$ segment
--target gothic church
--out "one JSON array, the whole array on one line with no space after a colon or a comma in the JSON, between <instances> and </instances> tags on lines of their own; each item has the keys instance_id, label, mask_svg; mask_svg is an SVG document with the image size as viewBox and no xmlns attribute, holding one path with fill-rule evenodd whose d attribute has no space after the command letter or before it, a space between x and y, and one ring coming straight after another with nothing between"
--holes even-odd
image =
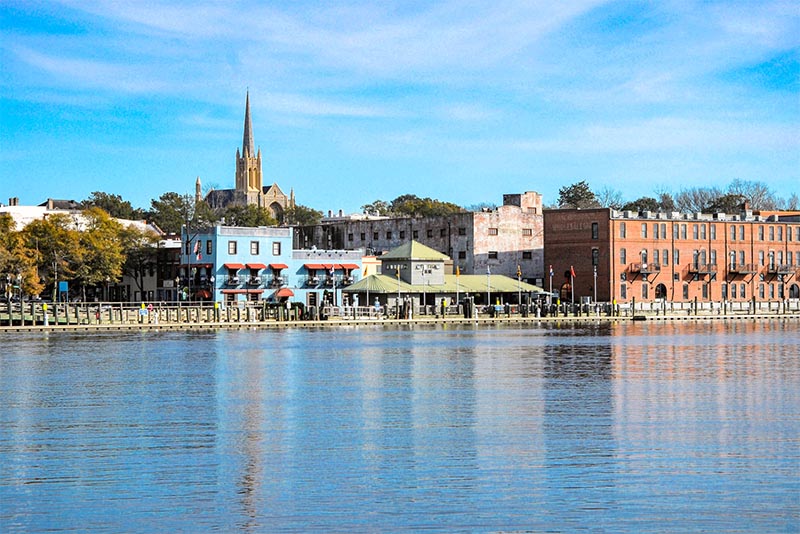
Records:
<instances>
[{"instance_id":1,"label":"gothic church","mask_svg":"<svg viewBox=\"0 0 800 534\"><path fill-rule=\"evenodd\" d=\"M242 206L251 204L269 209L273 217L279 221L283 221L283 214L286 209L295 206L294 193L292 189L288 197L275 182L270 186L264 187L262 181L262 157L260 147L256 154L250 115L249 90L246 99L243 140L241 152L237 149L236 158L235 189L210 190L204 199L212 209L223 209L229 206ZM196 197L199 201L202 196L199 176L196 183Z\"/></svg>"}]
</instances>

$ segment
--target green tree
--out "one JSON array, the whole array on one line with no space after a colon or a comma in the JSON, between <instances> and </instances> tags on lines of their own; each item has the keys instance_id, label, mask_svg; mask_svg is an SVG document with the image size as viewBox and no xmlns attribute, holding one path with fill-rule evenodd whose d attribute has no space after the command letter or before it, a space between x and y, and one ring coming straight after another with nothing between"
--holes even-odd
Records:
<instances>
[{"instance_id":1,"label":"green tree","mask_svg":"<svg viewBox=\"0 0 800 534\"><path fill-rule=\"evenodd\" d=\"M390 203L382 200L375 200L374 202L361 206L362 213L369 215L385 216L390 215L391 211Z\"/></svg>"},{"instance_id":2,"label":"green tree","mask_svg":"<svg viewBox=\"0 0 800 534\"><path fill-rule=\"evenodd\" d=\"M52 289L52 296L56 299L58 280L72 280L75 276L77 266L83 261L84 249L75 226L75 222L71 216L64 214L54 214L45 219L31 221L21 232L21 238L26 247L38 251L36 256L38 272L44 285Z\"/></svg>"},{"instance_id":3,"label":"green tree","mask_svg":"<svg viewBox=\"0 0 800 534\"><path fill-rule=\"evenodd\" d=\"M599 207L599 204L594 194L585 180L559 189L558 208L578 208L582 209Z\"/></svg>"},{"instance_id":4,"label":"green tree","mask_svg":"<svg viewBox=\"0 0 800 534\"><path fill-rule=\"evenodd\" d=\"M120 235L123 253L125 260L122 271L133 279L141 295L144 293L144 280L148 273L156 267L159 236L153 231L149 229L143 229L133 224L121 229Z\"/></svg>"},{"instance_id":5,"label":"green tree","mask_svg":"<svg viewBox=\"0 0 800 534\"><path fill-rule=\"evenodd\" d=\"M245 206L230 206L224 209L222 215L226 225L244 227L269 226L276 226L278 222L267 208L249 204Z\"/></svg>"},{"instance_id":6,"label":"green tree","mask_svg":"<svg viewBox=\"0 0 800 534\"><path fill-rule=\"evenodd\" d=\"M453 214L466 211L458 205L429 198L420 198L415 195L407 194L398 197L391 202L391 211L397 215L405 215L413 217L447 216Z\"/></svg>"},{"instance_id":7,"label":"green tree","mask_svg":"<svg viewBox=\"0 0 800 534\"><path fill-rule=\"evenodd\" d=\"M110 194L103 192L96 191L91 193L91 196L82 202L83 208L96 207L101 208L111 216L117 218L135 220L144 218L144 211L139 208L134 208L129 201L123 200L121 196L114 194Z\"/></svg>"},{"instance_id":8,"label":"green tree","mask_svg":"<svg viewBox=\"0 0 800 534\"><path fill-rule=\"evenodd\" d=\"M150 220L166 233L173 234L180 234L182 226L198 227L212 223L216 220L216 216L205 201L196 202L194 196L172 192L168 192L161 195L158 200L151 200Z\"/></svg>"},{"instance_id":9,"label":"green tree","mask_svg":"<svg viewBox=\"0 0 800 534\"><path fill-rule=\"evenodd\" d=\"M659 211L660 204L655 198L649 197L642 197L638 199L624 204L621 209L624 211L634 211L638 212L645 211L655 212Z\"/></svg>"},{"instance_id":10,"label":"green tree","mask_svg":"<svg viewBox=\"0 0 800 534\"><path fill-rule=\"evenodd\" d=\"M306 206L300 205L296 205L288 208L284 211L284 217L283 224L290 226L311 226L319 223L323 216L322 212Z\"/></svg>"},{"instance_id":11,"label":"green tree","mask_svg":"<svg viewBox=\"0 0 800 534\"><path fill-rule=\"evenodd\" d=\"M121 276L125 258L122 248L121 237L123 226L98 207L93 207L81 212L86 226L79 234L79 242L83 250L80 260L76 262L75 276L76 280L81 286L83 300L86 300L86 288L97 286L110 281L117 281Z\"/></svg>"},{"instance_id":12,"label":"green tree","mask_svg":"<svg viewBox=\"0 0 800 534\"><path fill-rule=\"evenodd\" d=\"M739 213L743 208L744 203L746 199L742 194L727 193L710 200L701 210L704 213Z\"/></svg>"}]
</instances>

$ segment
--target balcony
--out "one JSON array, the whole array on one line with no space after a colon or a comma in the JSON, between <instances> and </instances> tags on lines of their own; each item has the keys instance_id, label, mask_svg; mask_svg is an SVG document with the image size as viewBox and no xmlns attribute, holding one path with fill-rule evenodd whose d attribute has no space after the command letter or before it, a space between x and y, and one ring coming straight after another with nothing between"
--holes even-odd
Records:
<instances>
[{"instance_id":1,"label":"balcony","mask_svg":"<svg viewBox=\"0 0 800 534\"><path fill-rule=\"evenodd\" d=\"M657 263L634 263L631 267L631 272L637 272L643 274L651 274L660 273L661 265Z\"/></svg>"},{"instance_id":2,"label":"balcony","mask_svg":"<svg viewBox=\"0 0 800 534\"><path fill-rule=\"evenodd\" d=\"M354 283L354 278L351 276L344 276L341 281L341 285L346 286L350 285Z\"/></svg>"},{"instance_id":3,"label":"balcony","mask_svg":"<svg viewBox=\"0 0 800 534\"><path fill-rule=\"evenodd\" d=\"M308 277L306 281L306 285L309 286L314 287L318 286L319 282L319 278L317 276Z\"/></svg>"},{"instance_id":4,"label":"balcony","mask_svg":"<svg viewBox=\"0 0 800 534\"><path fill-rule=\"evenodd\" d=\"M282 277L278 276L274 276L270 281L269 283L269 287L273 288L277 288L281 287L285 285L285 281Z\"/></svg>"},{"instance_id":5,"label":"balcony","mask_svg":"<svg viewBox=\"0 0 800 534\"><path fill-rule=\"evenodd\" d=\"M772 264L768 266L767 271L771 274L785 275L794 273L796 268L792 265L784 264Z\"/></svg>"},{"instance_id":6,"label":"balcony","mask_svg":"<svg viewBox=\"0 0 800 534\"><path fill-rule=\"evenodd\" d=\"M226 285L232 286L236 286L240 284L240 280L238 276L229 276L227 280L226 281Z\"/></svg>"},{"instance_id":7,"label":"balcony","mask_svg":"<svg viewBox=\"0 0 800 534\"><path fill-rule=\"evenodd\" d=\"M247 281L247 285L252 286L257 286L261 285L262 281L260 276L250 276Z\"/></svg>"},{"instance_id":8,"label":"balcony","mask_svg":"<svg viewBox=\"0 0 800 534\"><path fill-rule=\"evenodd\" d=\"M730 273L741 274L753 274L759 271L755 264L749 263L751 264L731 264L728 266L728 270Z\"/></svg>"},{"instance_id":9,"label":"balcony","mask_svg":"<svg viewBox=\"0 0 800 534\"><path fill-rule=\"evenodd\" d=\"M716 274L718 270L717 264L713 263L704 263L696 262L689 265L689 272L703 275L706 274Z\"/></svg>"}]
</instances>

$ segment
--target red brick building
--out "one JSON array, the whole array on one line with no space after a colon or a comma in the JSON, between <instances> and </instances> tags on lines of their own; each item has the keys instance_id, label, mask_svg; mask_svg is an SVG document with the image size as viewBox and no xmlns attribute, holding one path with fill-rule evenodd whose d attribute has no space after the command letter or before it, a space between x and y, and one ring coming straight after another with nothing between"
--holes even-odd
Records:
<instances>
[{"instance_id":1,"label":"red brick building","mask_svg":"<svg viewBox=\"0 0 800 534\"><path fill-rule=\"evenodd\" d=\"M637 212L621 212L606 208L578 210L572 209L544 210L544 255L546 274L545 287L549 288L548 270L552 269L552 289L560 294L562 301L569 301L573 293L570 281L574 281L574 298L589 297L601 302L652 302L656 301L679 302L762 301L774 301L800 298L800 212L761 212L745 211L740 214L696 214Z\"/></svg>"}]
</instances>

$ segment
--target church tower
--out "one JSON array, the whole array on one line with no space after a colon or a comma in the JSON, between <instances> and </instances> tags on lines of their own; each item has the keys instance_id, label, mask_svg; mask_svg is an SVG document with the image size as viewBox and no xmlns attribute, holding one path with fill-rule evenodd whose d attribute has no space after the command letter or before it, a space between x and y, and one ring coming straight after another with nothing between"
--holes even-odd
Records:
<instances>
[{"instance_id":1,"label":"church tower","mask_svg":"<svg viewBox=\"0 0 800 534\"><path fill-rule=\"evenodd\" d=\"M243 142L241 152L237 148L236 159L236 177L235 181L237 193L243 193L248 199L247 203L252 203L259 204L258 200L259 196L262 192L262 164L260 147L256 154L255 150L250 114L249 93L248 89L246 100L246 104L244 124Z\"/></svg>"}]
</instances>

